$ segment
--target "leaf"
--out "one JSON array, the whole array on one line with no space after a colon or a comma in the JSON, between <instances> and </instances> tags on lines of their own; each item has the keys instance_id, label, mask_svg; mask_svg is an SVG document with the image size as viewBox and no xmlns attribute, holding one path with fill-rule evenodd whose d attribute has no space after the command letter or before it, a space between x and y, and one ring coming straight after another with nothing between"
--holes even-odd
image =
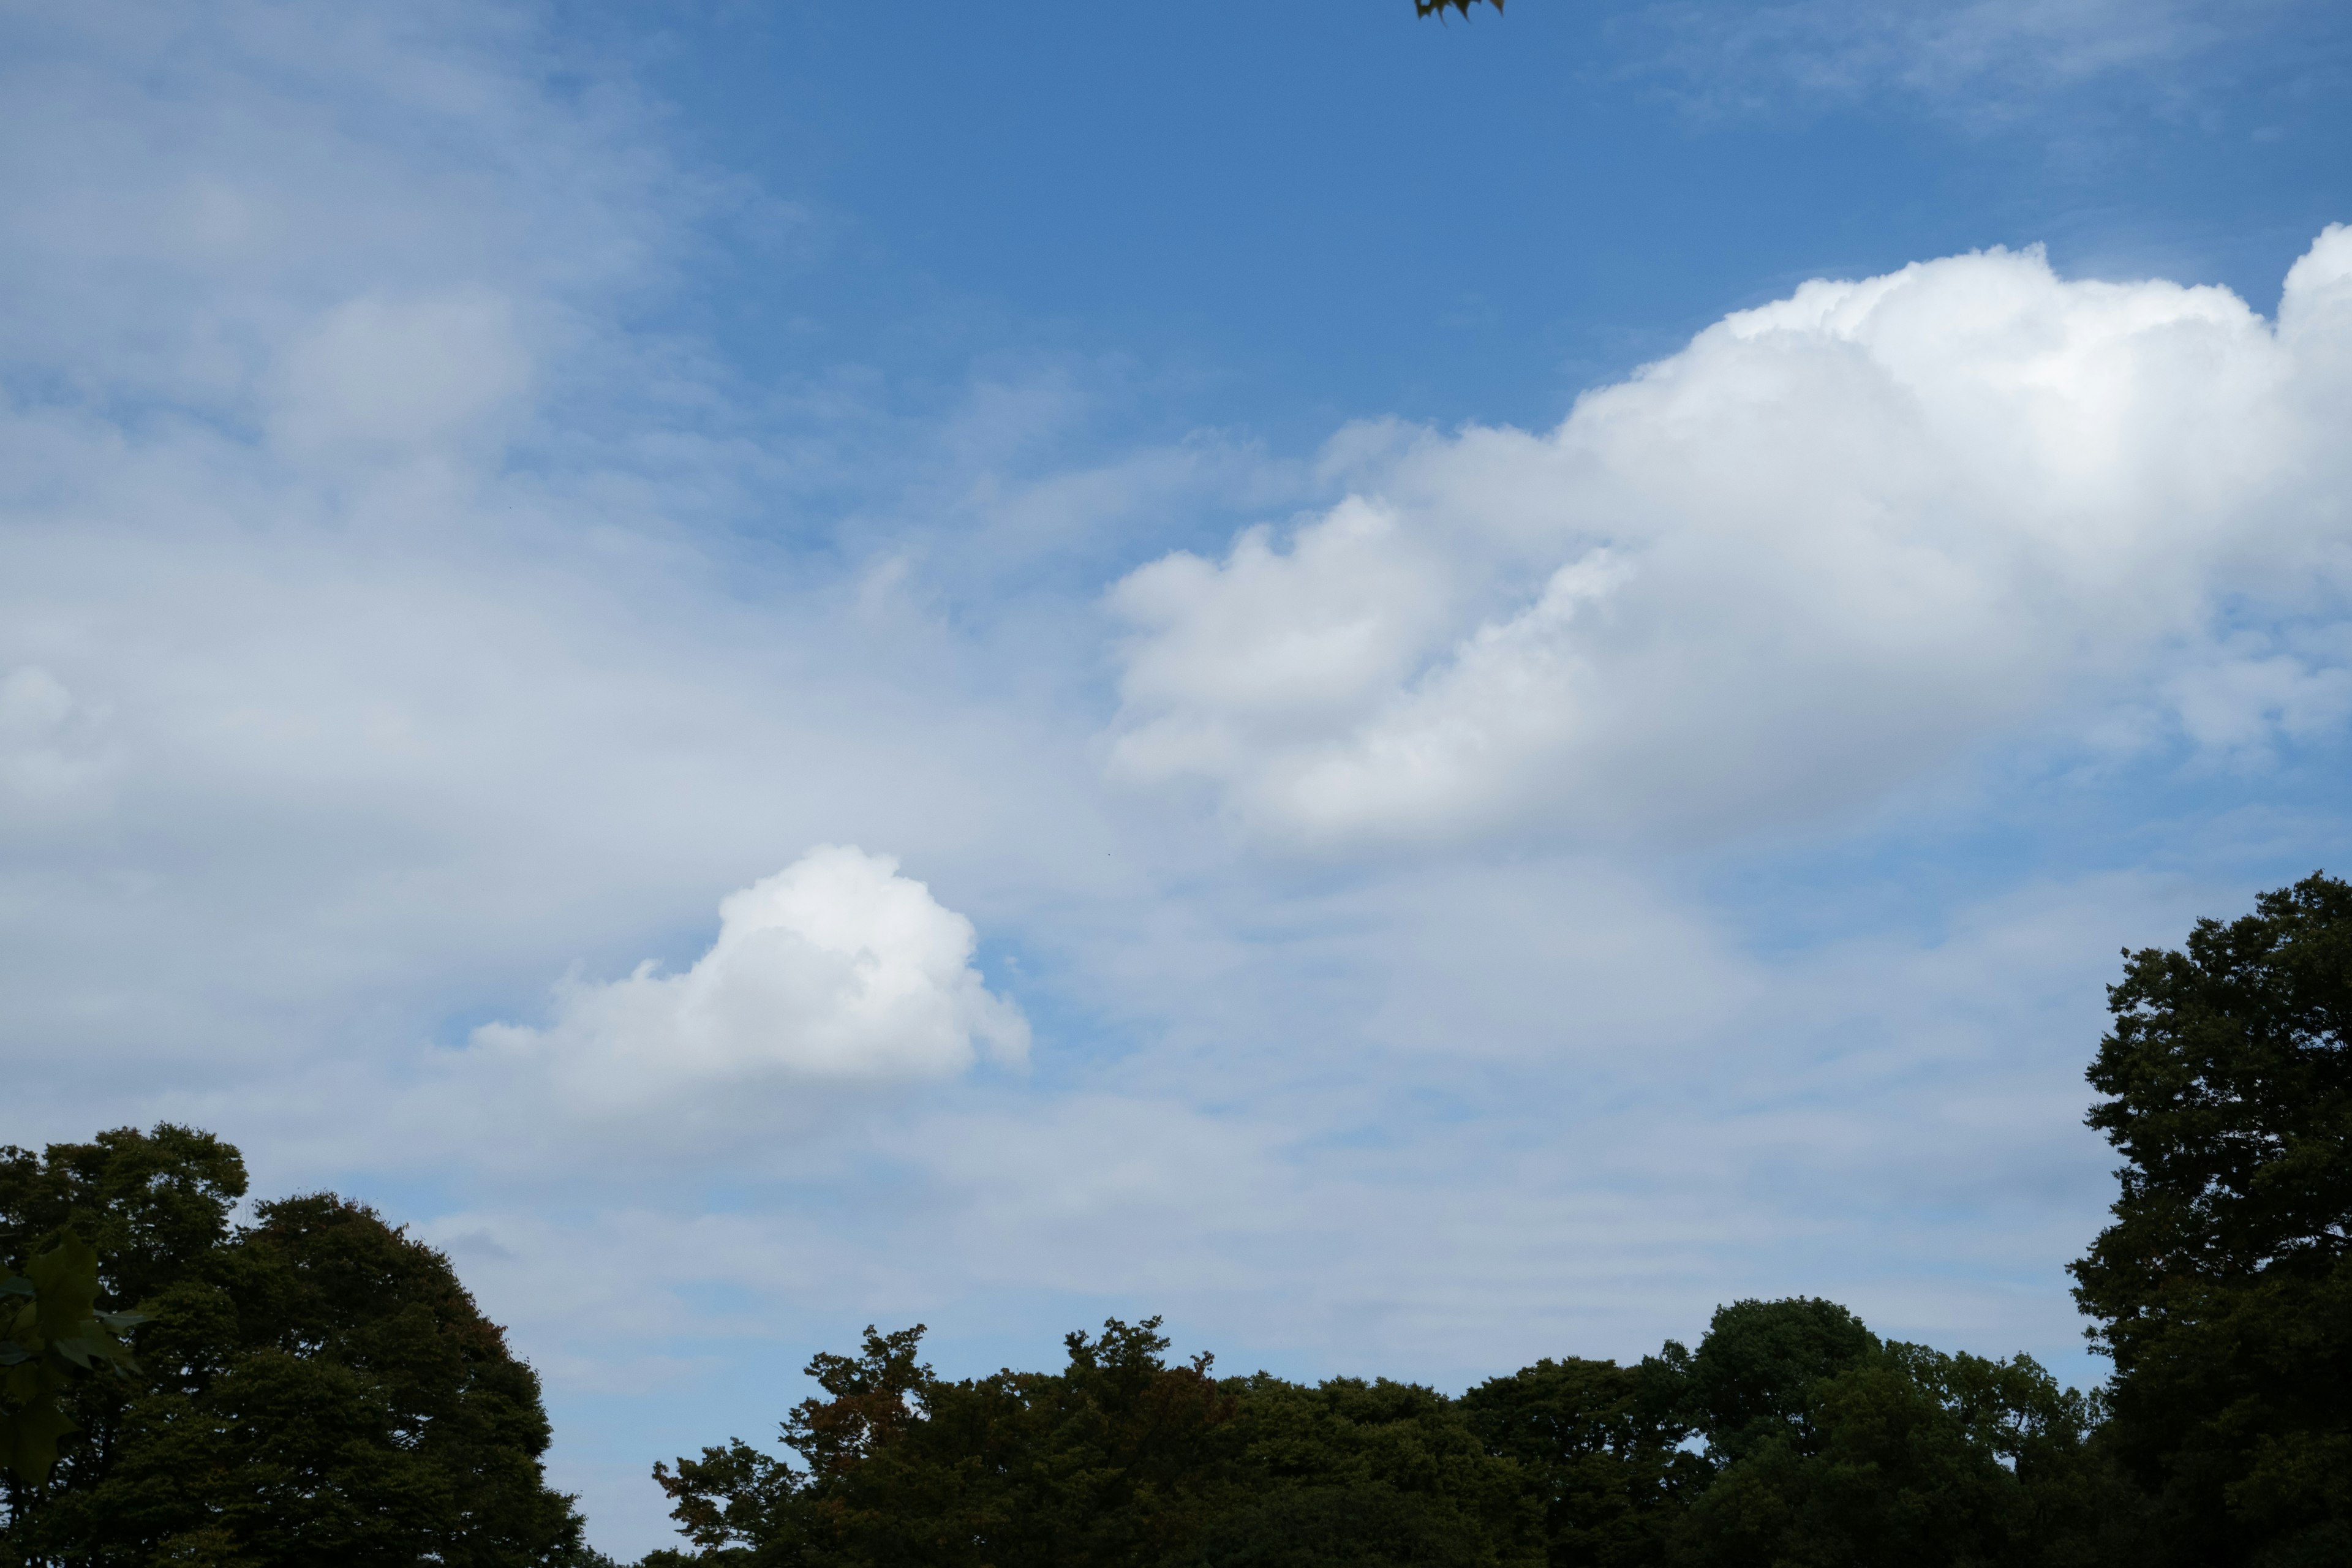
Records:
<instances>
[{"instance_id":1,"label":"leaf","mask_svg":"<svg viewBox=\"0 0 2352 1568\"><path fill-rule=\"evenodd\" d=\"M43 1400L19 1410L0 1415L0 1461L24 1483L37 1485L46 1481L55 1464L59 1440L79 1428L52 1401Z\"/></svg>"},{"instance_id":2,"label":"leaf","mask_svg":"<svg viewBox=\"0 0 2352 1568\"><path fill-rule=\"evenodd\" d=\"M39 1317L44 1333L51 1337L70 1333L91 1316L99 1292L98 1257L94 1249L68 1230L51 1250L26 1262L25 1275L37 1288Z\"/></svg>"}]
</instances>

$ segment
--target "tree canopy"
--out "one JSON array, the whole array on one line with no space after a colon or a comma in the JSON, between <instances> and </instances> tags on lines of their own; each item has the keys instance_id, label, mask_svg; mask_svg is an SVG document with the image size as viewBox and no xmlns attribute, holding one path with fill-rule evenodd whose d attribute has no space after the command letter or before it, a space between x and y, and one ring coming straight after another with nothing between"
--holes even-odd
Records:
<instances>
[{"instance_id":1,"label":"tree canopy","mask_svg":"<svg viewBox=\"0 0 2352 1568\"><path fill-rule=\"evenodd\" d=\"M739 1439L656 1470L696 1552L656 1553L646 1567L1041 1563L1194 1568L1339 1568L1339 1564L1480 1568L1746 1568L1752 1564L1905 1564L2033 1568L2136 1563L2137 1501L2090 1439L2095 1409L2023 1355L2000 1362L1881 1341L1843 1307L1803 1298L1724 1307L1695 1352L1671 1342L1633 1367L1593 1360L1543 1361L1453 1398L1417 1384L1342 1378L1307 1386L1265 1374L1213 1379L1207 1358L1170 1365L1155 1321L1070 1336L1065 1369L948 1383L917 1360L921 1330L868 1333L860 1356L819 1356L808 1369L824 1394L795 1409L780 1433L797 1467Z\"/></svg>"},{"instance_id":2,"label":"tree canopy","mask_svg":"<svg viewBox=\"0 0 2352 1568\"><path fill-rule=\"evenodd\" d=\"M230 1223L247 1180L237 1151L207 1134L171 1126L106 1132L89 1143L0 1149L0 1260L45 1255L67 1227L92 1243L100 1306L134 1308L151 1321L136 1331L142 1381L87 1380L69 1390L64 1409L79 1429L45 1480L9 1479L0 1563L146 1564L162 1562L258 1568L319 1563L512 1568L577 1561L581 1524L569 1499L546 1488L539 1463L550 1437L535 1373L508 1351L500 1330L484 1319L443 1258L361 1205L324 1193L258 1204L249 1225Z\"/></svg>"},{"instance_id":3,"label":"tree canopy","mask_svg":"<svg viewBox=\"0 0 2352 1568\"><path fill-rule=\"evenodd\" d=\"M2112 1223L2074 1267L2077 1298L2115 1363L2113 1442L2144 1484L2157 1494L2174 1561L2216 1564L2352 1563L2352 885L2318 874L2258 899L2256 911L2233 921L2199 921L2184 949L2127 952L2124 980L2109 989L2113 1022L2088 1074L2103 1099L2088 1118L2125 1157Z\"/></svg>"}]
</instances>

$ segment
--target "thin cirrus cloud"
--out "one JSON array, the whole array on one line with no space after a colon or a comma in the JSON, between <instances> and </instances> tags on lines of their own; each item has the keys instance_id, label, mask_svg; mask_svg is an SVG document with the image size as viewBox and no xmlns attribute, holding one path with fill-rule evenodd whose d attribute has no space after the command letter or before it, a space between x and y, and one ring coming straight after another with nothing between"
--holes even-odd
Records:
<instances>
[{"instance_id":1,"label":"thin cirrus cloud","mask_svg":"<svg viewBox=\"0 0 2352 1568\"><path fill-rule=\"evenodd\" d=\"M1887 5L1861 0L1796 0L1776 5L1731 6L1686 2L1650 6L1635 22L1664 42L1652 68L1679 81L1679 96L1704 115L1761 109L1795 96L1820 104L1891 91L1975 121L2011 120L2051 113L2053 91L2119 78L2164 103L2182 98L2188 78L2252 48L2276 47L2275 31L2325 16L2326 8L2305 0L2275 0L2261 7L2263 26L2250 26L2246 7L2223 7L2203 0L2163 0L2133 5L2116 0L1972 0L1958 5Z\"/></svg>"},{"instance_id":2,"label":"thin cirrus cloud","mask_svg":"<svg viewBox=\"0 0 2352 1568\"><path fill-rule=\"evenodd\" d=\"M1253 528L1218 562L1179 551L1129 574L1109 596L1129 630L1111 771L1136 783L1206 784L1231 816L1265 839L1313 847L1450 839L1510 826L1563 833L1739 828L1869 799L1998 734L2088 700L2116 710L2171 710L2154 733L2241 749L2340 721L2348 695L2338 647L2347 457L2331 414L2352 390L2352 230L2332 226L2291 269L2274 324L2221 288L2061 279L2038 251L1960 255L1863 281L1811 281L1780 302L1733 314L1632 380L1591 394L1549 434L1471 427L1450 438L1384 426L1343 433L1329 459L1353 493L1286 531ZM2224 605L2258 611L2232 631L2220 629Z\"/></svg>"},{"instance_id":3,"label":"thin cirrus cloud","mask_svg":"<svg viewBox=\"0 0 2352 1568\"><path fill-rule=\"evenodd\" d=\"M940 905L923 883L899 874L896 858L830 844L812 849L786 868L728 896L719 905L720 928L710 948L684 972L666 974L650 960L622 979L600 983L569 979L557 987L554 1017L543 1027L494 1023L474 1031L476 1050L495 1058L534 1062L579 1098L628 1104L665 1086L701 1090L762 1080L885 1080L952 1076L984 1058L1010 1066L1026 1059L1030 1026L1015 1004L991 992L973 965L977 932L969 919Z\"/></svg>"}]
</instances>

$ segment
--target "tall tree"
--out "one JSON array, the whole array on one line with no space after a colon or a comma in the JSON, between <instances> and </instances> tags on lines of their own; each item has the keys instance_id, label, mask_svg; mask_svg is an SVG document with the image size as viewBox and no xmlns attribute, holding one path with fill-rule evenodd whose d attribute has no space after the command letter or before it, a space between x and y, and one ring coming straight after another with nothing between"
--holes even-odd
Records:
<instances>
[{"instance_id":1,"label":"tall tree","mask_svg":"<svg viewBox=\"0 0 2352 1568\"><path fill-rule=\"evenodd\" d=\"M2103 1099L2088 1118L2125 1157L2113 1221L2074 1268L2080 1306L2096 1321L2094 1340L2113 1357L2114 1442L2163 1504L2167 1538L2180 1563L2275 1565L2352 1563L2352 885L2320 874L2262 896L2253 913L2229 923L2200 920L2182 950L2127 952L2124 979L2109 990L2113 1024L2088 1074Z\"/></svg>"},{"instance_id":2,"label":"tall tree","mask_svg":"<svg viewBox=\"0 0 2352 1568\"><path fill-rule=\"evenodd\" d=\"M539 1462L550 1437L535 1376L481 1315L444 1258L357 1205L323 1194L258 1205L252 1224L232 1227L230 1215L247 1183L235 1148L202 1133L165 1125L148 1134L123 1129L45 1152L0 1149L0 1243L12 1261L68 1225L96 1244L107 1305L133 1306L152 1320L139 1333L146 1382L131 1391L95 1382L77 1388L72 1414L82 1430L45 1485L11 1484L0 1563L110 1566L163 1563L268 1568L331 1562L362 1568L434 1562L454 1568L532 1568L583 1560L571 1500L546 1488Z\"/></svg>"}]
</instances>

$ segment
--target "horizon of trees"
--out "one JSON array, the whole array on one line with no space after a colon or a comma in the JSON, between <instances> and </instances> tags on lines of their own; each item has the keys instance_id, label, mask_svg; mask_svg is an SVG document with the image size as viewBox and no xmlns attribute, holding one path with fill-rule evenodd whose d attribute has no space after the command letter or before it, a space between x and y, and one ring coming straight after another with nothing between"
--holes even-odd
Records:
<instances>
[{"instance_id":1,"label":"horizon of trees","mask_svg":"<svg viewBox=\"0 0 2352 1568\"><path fill-rule=\"evenodd\" d=\"M2070 1268L2093 1342L2115 1369L2099 1390L2067 1390L2027 1355L1991 1359L1881 1339L1843 1305L1808 1297L1726 1304L1694 1349L1669 1340L1636 1363L1549 1357L1454 1396L1406 1382L1216 1375L1210 1356L1171 1363L1158 1318L1067 1335L1062 1369L944 1380L921 1362L919 1324L808 1364L819 1390L782 1422L782 1457L738 1438L653 1468L686 1540L639 1568L1120 1565L1124 1568L1866 1568L1895 1563L1957 1568L2319 1568L2352 1559L2352 886L2315 872L2231 923L2200 920L2181 949L2128 952L2088 1079L2100 1096L2087 1118L2124 1157L2112 1221ZM137 1374L0 1379L0 1432L29 1420L58 1441L54 1469L35 1456L0 1476L0 1568L163 1563L238 1568L434 1562L469 1568L612 1568L584 1543L575 1500L547 1488L540 1463L550 1436L536 1375L482 1316L445 1258L362 1205L323 1193L258 1204L249 1225L229 1223L247 1182L238 1152L210 1134L166 1124L45 1150L0 1149L0 1281L24 1276L0 1350L19 1369L49 1353L42 1324L115 1323L136 1343ZM36 1384L70 1432L26 1400Z\"/></svg>"}]
</instances>

